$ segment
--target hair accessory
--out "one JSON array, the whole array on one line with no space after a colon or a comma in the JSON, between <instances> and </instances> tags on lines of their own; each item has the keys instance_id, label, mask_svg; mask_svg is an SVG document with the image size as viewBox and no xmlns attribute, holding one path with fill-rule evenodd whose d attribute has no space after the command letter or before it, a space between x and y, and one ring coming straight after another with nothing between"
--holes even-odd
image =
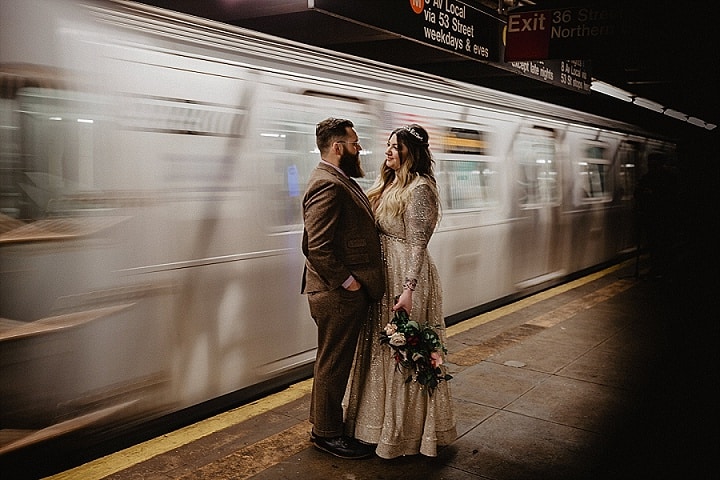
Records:
<instances>
[{"instance_id":1,"label":"hair accessory","mask_svg":"<svg viewBox=\"0 0 720 480\"><path fill-rule=\"evenodd\" d=\"M418 140L422 143L425 143L420 133L417 132L413 127L409 126L404 126L403 129L410 133L412 135Z\"/></svg>"}]
</instances>

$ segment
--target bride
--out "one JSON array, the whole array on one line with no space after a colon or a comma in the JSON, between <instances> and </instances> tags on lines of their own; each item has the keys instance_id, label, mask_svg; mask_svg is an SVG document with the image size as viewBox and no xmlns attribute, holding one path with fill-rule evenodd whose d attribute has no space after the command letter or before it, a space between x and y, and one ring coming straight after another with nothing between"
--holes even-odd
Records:
<instances>
[{"instance_id":1,"label":"bride","mask_svg":"<svg viewBox=\"0 0 720 480\"><path fill-rule=\"evenodd\" d=\"M439 199L426 130L417 123L393 130L387 143L386 156L379 177L368 193L380 234L386 278L386 293L376 305L359 339L352 372L345 397L346 433L364 442L377 445L376 455L388 459L404 455L422 454L429 456L437 456L437 447L450 444L457 436L448 375L442 363L445 357L445 326L442 311L442 293L437 270L426 248L438 222L440 214ZM405 358L422 335L414 336L408 333L398 336L396 314L402 310L422 329L423 327L442 343L432 354ZM430 366L430 376L417 374L412 365Z\"/></svg>"}]
</instances>

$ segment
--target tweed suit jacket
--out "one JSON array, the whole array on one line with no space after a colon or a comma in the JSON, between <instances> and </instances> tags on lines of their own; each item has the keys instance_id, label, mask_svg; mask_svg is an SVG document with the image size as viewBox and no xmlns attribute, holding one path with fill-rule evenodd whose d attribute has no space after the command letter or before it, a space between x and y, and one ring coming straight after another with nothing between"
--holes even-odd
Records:
<instances>
[{"instance_id":1,"label":"tweed suit jacket","mask_svg":"<svg viewBox=\"0 0 720 480\"><path fill-rule=\"evenodd\" d=\"M310 176L303 200L303 213L304 225L302 249L306 259L301 288L302 293L329 291L340 287L351 274L366 288L371 298L378 301L384 293L385 285L380 242L371 208L364 193L354 181L344 176L329 165L320 163Z\"/></svg>"}]
</instances>

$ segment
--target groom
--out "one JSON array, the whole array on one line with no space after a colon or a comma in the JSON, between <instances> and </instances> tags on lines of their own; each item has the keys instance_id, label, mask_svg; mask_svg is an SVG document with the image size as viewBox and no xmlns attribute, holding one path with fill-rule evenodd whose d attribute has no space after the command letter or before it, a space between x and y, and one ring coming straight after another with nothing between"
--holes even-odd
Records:
<instances>
[{"instance_id":1,"label":"groom","mask_svg":"<svg viewBox=\"0 0 720 480\"><path fill-rule=\"evenodd\" d=\"M342 402L348 379L361 326L368 319L371 302L380 299L385 292L380 243L372 211L366 195L353 179L364 175L360 162L361 145L352 121L344 119L329 118L316 125L316 143L321 155L320 162L311 175L303 200L303 213L304 225L302 248L306 259L302 282L302 293L307 294L311 314L318 328L318 345L310 410L310 421L313 425L311 439L317 448L342 458L365 458L373 454L374 448L343 435L343 413Z\"/></svg>"}]
</instances>

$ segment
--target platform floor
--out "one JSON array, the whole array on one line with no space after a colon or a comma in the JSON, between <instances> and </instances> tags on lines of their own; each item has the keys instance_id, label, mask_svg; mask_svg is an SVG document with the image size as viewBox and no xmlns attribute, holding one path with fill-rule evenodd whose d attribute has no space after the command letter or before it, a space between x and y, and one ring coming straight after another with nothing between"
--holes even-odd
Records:
<instances>
[{"instance_id":1,"label":"platform floor","mask_svg":"<svg viewBox=\"0 0 720 480\"><path fill-rule=\"evenodd\" d=\"M416 456L393 459L342 460L314 448L310 442L308 416L311 379L258 401L48 478L57 479L108 480L231 479L235 480L328 479L378 480L407 479L481 480L719 478L715 458L718 452L716 320L701 317L687 286L677 280L644 278L635 274L635 263L629 261L450 327L449 354L459 437L435 458Z\"/></svg>"}]
</instances>

